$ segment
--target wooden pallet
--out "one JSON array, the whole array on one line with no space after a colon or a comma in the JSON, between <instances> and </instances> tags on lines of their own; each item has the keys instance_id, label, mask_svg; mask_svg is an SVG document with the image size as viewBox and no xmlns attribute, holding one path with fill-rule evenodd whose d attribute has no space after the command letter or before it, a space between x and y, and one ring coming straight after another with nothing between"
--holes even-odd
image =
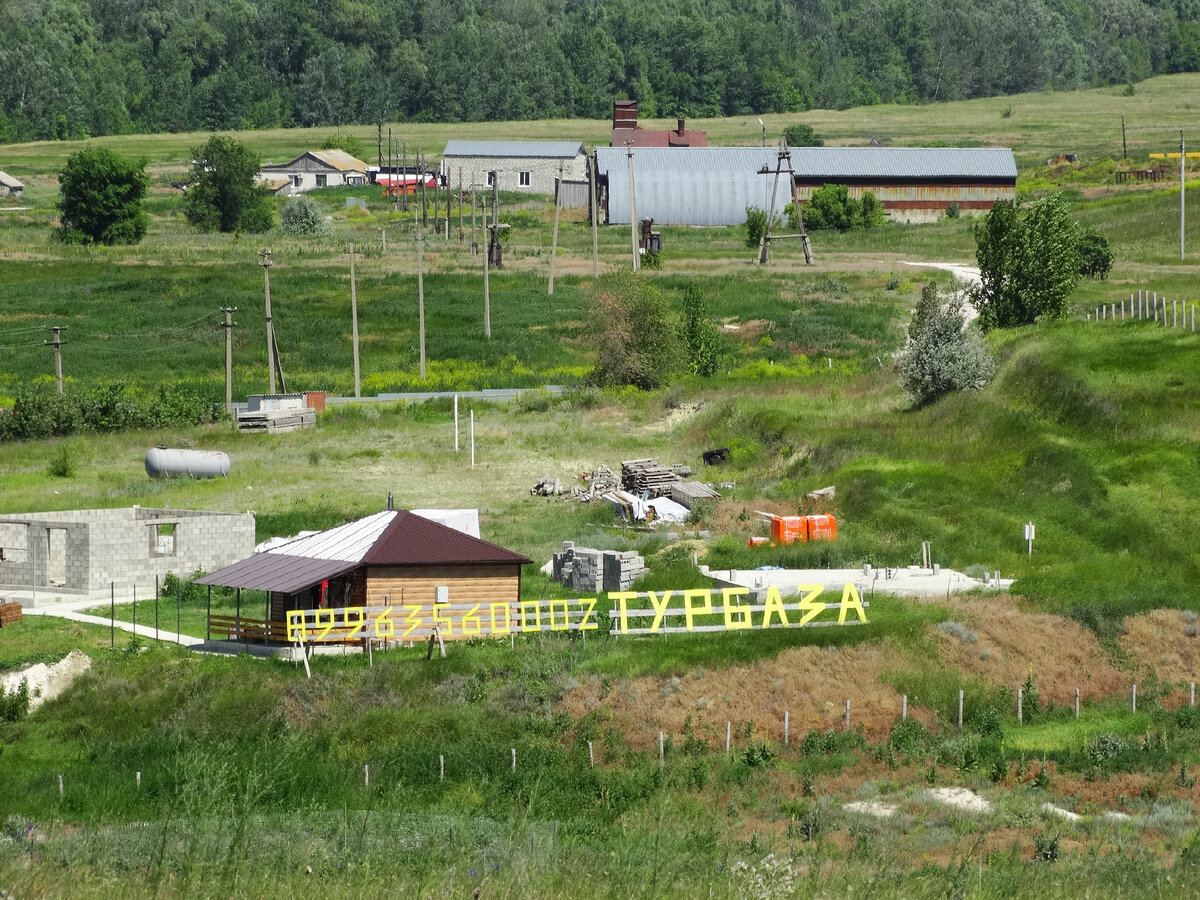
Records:
<instances>
[{"instance_id":1,"label":"wooden pallet","mask_svg":"<svg viewBox=\"0 0 1200 900\"><path fill-rule=\"evenodd\" d=\"M21 622L23 618L23 611L21 606L14 602L0 602L0 627L7 627Z\"/></svg>"},{"instance_id":2,"label":"wooden pallet","mask_svg":"<svg viewBox=\"0 0 1200 900\"><path fill-rule=\"evenodd\" d=\"M237 418L237 427L240 432L283 433L315 426L316 411L311 409L289 409L274 411L239 411Z\"/></svg>"},{"instance_id":3,"label":"wooden pallet","mask_svg":"<svg viewBox=\"0 0 1200 900\"><path fill-rule=\"evenodd\" d=\"M655 459L623 460L621 467L621 482L624 490L640 495L648 492L651 497L665 496L669 491L672 485L680 481L679 477L670 467L661 465Z\"/></svg>"}]
</instances>

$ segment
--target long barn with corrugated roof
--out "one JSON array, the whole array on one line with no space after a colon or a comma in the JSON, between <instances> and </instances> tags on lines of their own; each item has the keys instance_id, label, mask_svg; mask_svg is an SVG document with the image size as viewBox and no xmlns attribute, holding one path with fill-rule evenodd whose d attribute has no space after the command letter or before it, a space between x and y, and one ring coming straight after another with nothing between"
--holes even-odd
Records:
<instances>
[{"instance_id":1,"label":"long barn with corrugated roof","mask_svg":"<svg viewBox=\"0 0 1200 900\"><path fill-rule=\"evenodd\" d=\"M791 149L794 195L781 183L776 202L777 212L794 197L805 203L815 189L826 184L845 185L853 197L870 190L882 203L887 217L899 221L932 221L941 218L952 205L965 215L987 212L997 200L1014 200L1017 171L1011 150L1003 148L943 148L809 147ZM775 148L740 147L632 148L636 217L670 225L733 225L745 222L747 206L769 209L778 153ZM595 153L606 223L630 224L631 202L627 148L598 148Z\"/></svg>"},{"instance_id":2,"label":"long barn with corrugated roof","mask_svg":"<svg viewBox=\"0 0 1200 900\"><path fill-rule=\"evenodd\" d=\"M288 610L397 605L418 606L430 611L440 603L517 603L520 597L522 565L531 562L527 557L405 510L386 510L316 534L301 537L252 556L197 580L198 584L267 591L266 605L243 616L239 599L236 632L254 631L255 614L267 616L257 621L267 639L282 639Z\"/></svg>"}]
</instances>

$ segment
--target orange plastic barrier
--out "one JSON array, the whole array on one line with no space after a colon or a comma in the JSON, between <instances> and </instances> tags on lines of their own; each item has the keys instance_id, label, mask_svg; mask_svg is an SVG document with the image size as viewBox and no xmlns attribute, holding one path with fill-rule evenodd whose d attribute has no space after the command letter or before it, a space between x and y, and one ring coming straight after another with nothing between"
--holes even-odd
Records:
<instances>
[{"instance_id":1,"label":"orange plastic barrier","mask_svg":"<svg viewBox=\"0 0 1200 900\"><path fill-rule=\"evenodd\" d=\"M835 517L831 515L812 515L807 517L807 540L812 541L835 541L837 537L837 523Z\"/></svg>"},{"instance_id":2,"label":"orange plastic barrier","mask_svg":"<svg viewBox=\"0 0 1200 900\"><path fill-rule=\"evenodd\" d=\"M806 542L808 538L808 528L806 518L799 516L772 516L771 523L771 542L781 545L786 545L798 542Z\"/></svg>"},{"instance_id":3,"label":"orange plastic barrier","mask_svg":"<svg viewBox=\"0 0 1200 900\"><path fill-rule=\"evenodd\" d=\"M748 548L754 548L768 543L769 539L764 536L751 536L749 539L747 544Z\"/></svg>"}]
</instances>

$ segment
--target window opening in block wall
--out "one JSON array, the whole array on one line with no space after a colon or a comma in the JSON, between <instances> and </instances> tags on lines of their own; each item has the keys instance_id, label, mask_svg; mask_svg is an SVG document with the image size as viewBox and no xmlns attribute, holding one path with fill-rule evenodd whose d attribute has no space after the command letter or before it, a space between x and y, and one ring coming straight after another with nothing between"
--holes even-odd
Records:
<instances>
[{"instance_id":1,"label":"window opening in block wall","mask_svg":"<svg viewBox=\"0 0 1200 900\"><path fill-rule=\"evenodd\" d=\"M531 185L531 172L527 171L519 172L519 185L523 187L527 187Z\"/></svg>"},{"instance_id":2,"label":"window opening in block wall","mask_svg":"<svg viewBox=\"0 0 1200 900\"><path fill-rule=\"evenodd\" d=\"M176 523L157 523L151 526L151 556L173 556L176 552Z\"/></svg>"}]
</instances>

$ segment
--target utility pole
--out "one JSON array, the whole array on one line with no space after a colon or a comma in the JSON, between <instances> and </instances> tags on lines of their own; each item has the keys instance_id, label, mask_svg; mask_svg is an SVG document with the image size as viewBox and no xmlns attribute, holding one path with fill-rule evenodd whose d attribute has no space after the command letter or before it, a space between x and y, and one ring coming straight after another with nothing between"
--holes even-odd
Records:
<instances>
[{"instance_id":1,"label":"utility pole","mask_svg":"<svg viewBox=\"0 0 1200 900\"><path fill-rule=\"evenodd\" d=\"M560 162L558 177L555 182L554 199L555 206L552 236L552 244L549 271L548 296L553 295L554 287L554 277L561 205L560 199L563 171L563 166Z\"/></svg>"},{"instance_id":2,"label":"utility pole","mask_svg":"<svg viewBox=\"0 0 1200 900\"><path fill-rule=\"evenodd\" d=\"M492 225L494 229L498 225L498 182L499 170L493 170L492 175Z\"/></svg>"},{"instance_id":3,"label":"utility pole","mask_svg":"<svg viewBox=\"0 0 1200 900\"><path fill-rule=\"evenodd\" d=\"M1124 114L1121 118L1122 135L1123 159L1127 159L1126 121Z\"/></svg>"},{"instance_id":4,"label":"utility pole","mask_svg":"<svg viewBox=\"0 0 1200 900\"><path fill-rule=\"evenodd\" d=\"M61 332L67 326L55 326L50 329L52 332L52 340L42 342L47 346L52 346L54 349L54 360L57 393L63 394L63 384L61 348L64 342L61 339Z\"/></svg>"},{"instance_id":5,"label":"utility pole","mask_svg":"<svg viewBox=\"0 0 1200 900\"><path fill-rule=\"evenodd\" d=\"M259 251L260 261L259 265L263 268L264 280L265 309L268 353L269 385L269 393L273 395L276 391L276 347L275 343L271 302L269 271L272 264L271 255L271 250L265 248Z\"/></svg>"},{"instance_id":6,"label":"utility pole","mask_svg":"<svg viewBox=\"0 0 1200 900\"><path fill-rule=\"evenodd\" d=\"M423 255L424 239L422 234L418 234L417 242L418 248L418 292L419 314L419 343L420 377L422 381L426 379L426 355L425 322L423 281Z\"/></svg>"},{"instance_id":7,"label":"utility pole","mask_svg":"<svg viewBox=\"0 0 1200 900\"><path fill-rule=\"evenodd\" d=\"M425 162L422 154L418 154L417 159L418 176L420 180L421 196L421 223L423 228L428 228L428 213L426 189L426 183Z\"/></svg>"},{"instance_id":8,"label":"utility pole","mask_svg":"<svg viewBox=\"0 0 1200 900\"><path fill-rule=\"evenodd\" d=\"M495 237L495 228L493 227L490 232L490 236L487 242L488 245L483 254L484 262L484 330L485 338L490 339L491 335L490 314L490 300L489 273L491 249L490 241ZM485 222L485 232L489 231Z\"/></svg>"},{"instance_id":9,"label":"utility pole","mask_svg":"<svg viewBox=\"0 0 1200 900\"><path fill-rule=\"evenodd\" d=\"M462 169L460 165L458 173L458 237L460 245L464 243L463 206L463 192Z\"/></svg>"},{"instance_id":10,"label":"utility pole","mask_svg":"<svg viewBox=\"0 0 1200 900\"><path fill-rule=\"evenodd\" d=\"M1185 256L1184 245L1185 201L1185 166L1186 158L1183 132L1181 128L1180 133L1180 188L1179 211L1179 257L1182 262Z\"/></svg>"},{"instance_id":11,"label":"utility pole","mask_svg":"<svg viewBox=\"0 0 1200 900\"><path fill-rule=\"evenodd\" d=\"M637 271L640 266L640 257L639 253L637 227L636 200L632 146L632 142L626 142L629 185L629 193L631 228L632 262L633 271Z\"/></svg>"},{"instance_id":12,"label":"utility pole","mask_svg":"<svg viewBox=\"0 0 1200 900\"><path fill-rule=\"evenodd\" d=\"M377 168L382 169L383 162L382 147L382 121L380 120L377 124Z\"/></svg>"},{"instance_id":13,"label":"utility pole","mask_svg":"<svg viewBox=\"0 0 1200 900\"><path fill-rule=\"evenodd\" d=\"M354 382L355 399L361 398L360 359L355 270L355 256L354 243L349 243L350 271L350 282L352 318L353 360Z\"/></svg>"},{"instance_id":14,"label":"utility pole","mask_svg":"<svg viewBox=\"0 0 1200 900\"><path fill-rule=\"evenodd\" d=\"M396 191L396 177L395 156L393 146L392 128L389 125L388 134L388 157L389 179L389 186L392 193L394 206L392 211L396 211L399 207L399 201Z\"/></svg>"},{"instance_id":15,"label":"utility pole","mask_svg":"<svg viewBox=\"0 0 1200 900\"><path fill-rule=\"evenodd\" d=\"M231 318L237 307L233 308L221 308L221 312L224 313L225 319L223 326L225 333L225 366L226 394L226 410L232 414L232 330L236 324Z\"/></svg>"},{"instance_id":16,"label":"utility pole","mask_svg":"<svg viewBox=\"0 0 1200 900\"><path fill-rule=\"evenodd\" d=\"M407 143L403 141L402 148L402 166L401 170L404 179L403 206L403 210L406 214L408 210L407 175ZM399 202L396 207L399 208Z\"/></svg>"},{"instance_id":17,"label":"utility pole","mask_svg":"<svg viewBox=\"0 0 1200 900\"><path fill-rule=\"evenodd\" d=\"M477 203L478 199L477 194L476 173L473 173L471 185L472 195L471 203L472 215L472 242L471 246L473 254L478 254L477 223L476 214Z\"/></svg>"},{"instance_id":18,"label":"utility pole","mask_svg":"<svg viewBox=\"0 0 1200 900\"><path fill-rule=\"evenodd\" d=\"M594 152L592 157L589 161L589 187L591 203L591 210L593 273L594 278L599 278L598 251L598 206L597 183L597 158Z\"/></svg>"}]
</instances>

